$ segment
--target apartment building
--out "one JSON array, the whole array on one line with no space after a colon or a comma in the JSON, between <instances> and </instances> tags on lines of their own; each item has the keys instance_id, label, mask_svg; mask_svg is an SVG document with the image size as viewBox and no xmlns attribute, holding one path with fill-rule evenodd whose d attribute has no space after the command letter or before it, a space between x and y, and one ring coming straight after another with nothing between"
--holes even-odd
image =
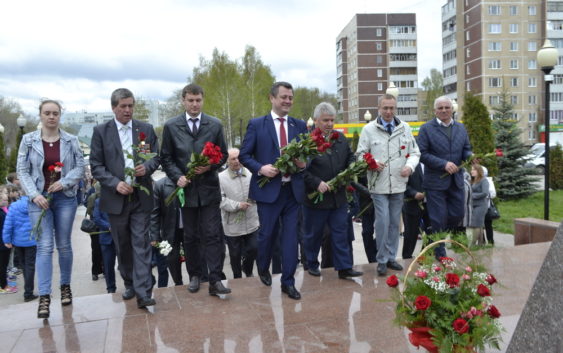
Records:
<instances>
[{"instance_id":1,"label":"apartment building","mask_svg":"<svg viewBox=\"0 0 563 353\"><path fill-rule=\"evenodd\" d=\"M391 14L356 14L340 33L336 40L337 74L337 87L338 113L342 120L349 123L363 121L365 114L368 110L374 118L377 114L377 102L379 97L384 94L390 82L394 82L395 86L399 88L397 114L403 121L417 121L417 92L418 88L417 67L417 44L416 15L412 13L393 13Z\"/></svg>"}]
</instances>

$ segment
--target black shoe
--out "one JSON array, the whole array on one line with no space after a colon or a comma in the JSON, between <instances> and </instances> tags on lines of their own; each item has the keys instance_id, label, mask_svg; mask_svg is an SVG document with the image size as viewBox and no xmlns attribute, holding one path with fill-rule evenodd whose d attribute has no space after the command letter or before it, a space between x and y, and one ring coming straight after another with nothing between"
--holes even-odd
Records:
<instances>
[{"instance_id":1,"label":"black shoe","mask_svg":"<svg viewBox=\"0 0 563 353\"><path fill-rule=\"evenodd\" d=\"M387 267L393 270L401 271L403 270L403 266L402 266L394 260L391 260L387 262Z\"/></svg>"},{"instance_id":2,"label":"black shoe","mask_svg":"<svg viewBox=\"0 0 563 353\"><path fill-rule=\"evenodd\" d=\"M309 268L308 271L309 274L316 277L320 277L321 275L321 273L319 269L318 268L312 269L314 268Z\"/></svg>"},{"instance_id":3,"label":"black shoe","mask_svg":"<svg viewBox=\"0 0 563 353\"><path fill-rule=\"evenodd\" d=\"M231 293L231 289L224 286L221 281L218 281L213 284L210 284L209 289L209 294L212 295L217 296L221 294L227 294Z\"/></svg>"},{"instance_id":4,"label":"black shoe","mask_svg":"<svg viewBox=\"0 0 563 353\"><path fill-rule=\"evenodd\" d=\"M129 300L135 297L135 293L133 289L131 288L126 288L124 292L122 294L122 298L125 300Z\"/></svg>"},{"instance_id":5,"label":"black shoe","mask_svg":"<svg viewBox=\"0 0 563 353\"><path fill-rule=\"evenodd\" d=\"M382 263L378 263L377 268L378 277L379 276L385 276L387 273L387 265Z\"/></svg>"},{"instance_id":6,"label":"black shoe","mask_svg":"<svg viewBox=\"0 0 563 353\"><path fill-rule=\"evenodd\" d=\"M272 278L270 273L269 270L264 271L266 272L260 272L259 270L259 276L262 283L267 286L271 286L272 282Z\"/></svg>"},{"instance_id":7,"label":"black shoe","mask_svg":"<svg viewBox=\"0 0 563 353\"><path fill-rule=\"evenodd\" d=\"M363 272L352 270L354 269L347 269L343 270L339 270L338 273L338 277L342 279L346 279L352 277L358 277L363 275Z\"/></svg>"},{"instance_id":8,"label":"black shoe","mask_svg":"<svg viewBox=\"0 0 563 353\"><path fill-rule=\"evenodd\" d=\"M38 298L38 296L33 294L29 296L25 296L24 298L24 302L29 302L34 300Z\"/></svg>"},{"instance_id":9,"label":"black shoe","mask_svg":"<svg viewBox=\"0 0 563 353\"><path fill-rule=\"evenodd\" d=\"M187 288L189 292L194 293L198 292L200 288L200 280L199 276L193 276L191 279L189 284Z\"/></svg>"},{"instance_id":10,"label":"black shoe","mask_svg":"<svg viewBox=\"0 0 563 353\"><path fill-rule=\"evenodd\" d=\"M39 299L38 312L38 318L46 319L49 318L50 314L50 295L41 295Z\"/></svg>"},{"instance_id":11,"label":"black shoe","mask_svg":"<svg viewBox=\"0 0 563 353\"><path fill-rule=\"evenodd\" d=\"M96 281L100 278L99 277L97 274L93 274L92 276L92 280L95 281Z\"/></svg>"},{"instance_id":12,"label":"black shoe","mask_svg":"<svg viewBox=\"0 0 563 353\"><path fill-rule=\"evenodd\" d=\"M294 286L285 285L281 285L281 288L282 292L287 294L289 298L297 300L301 299L301 296L299 292Z\"/></svg>"},{"instance_id":13,"label":"black shoe","mask_svg":"<svg viewBox=\"0 0 563 353\"><path fill-rule=\"evenodd\" d=\"M116 292L116 290L114 289L110 289L112 290L107 290L107 293L111 294Z\"/></svg>"},{"instance_id":14,"label":"black shoe","mask_svg":"<svg viewBox=\"0 0 563 353\"><path fill-rule=\"evenodd\" d=\"M147 296L148 297L138 298L137 299L137 304L138 308L144 308L148 306L152 306L156 304L156 302L154 299Z\"/></svg>"},{"instance_id":15,"label":"black shoe","mask_svg":"<svg viewBox=\"0 0 563 353\"><path fill-rule=\"evenodd\" d=\"M69 284L65 284L67 285L62 285L60 286L61 294L61 303L63 306L72 304L72 294L71 289Z\"/></svg>"}]
</instances>

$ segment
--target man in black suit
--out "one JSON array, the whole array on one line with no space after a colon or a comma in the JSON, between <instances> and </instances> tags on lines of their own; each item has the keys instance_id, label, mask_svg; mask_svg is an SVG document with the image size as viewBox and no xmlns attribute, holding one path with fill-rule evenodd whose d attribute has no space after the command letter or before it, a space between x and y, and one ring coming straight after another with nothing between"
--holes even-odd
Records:
<instances>
[{"instance_id":1,"label":"man in black suit","mask_svg":"<svg viewBox=\"0 0 563 353\"><path fill-rule=\"evenodd\" d=\"M418 239L418 235L429 227L430 222L426 205L423 184L423 166L420 162L415 169L414 173L409 178L404 195L405 198L402 211L404 226L404 235L402 253L402 259L411 259ZM423 221L423 227L421 230L421 218Z\"/></svg>"},{"instance_id":2,"label":"man in black suit","mask_svg":"<svg viewBox=\"0 0 563 353\"><path fill-rule=\"evenodd\" d=\"M167 121L163 130L163 141L161 151L161 159L164 170L169 178L178 186L184 188L185 202L182 206L182 219L184 227L184 245L190 282L187 289L194 294L199 290L203 270L200 255L202 246L209 271L209 295L227 294L232 291L221 283L222 265L222 259L224 248L222 237L220 208L221 196L218 174L218 170L226 161L228 154L222 125L219 119L202 113L204 91L199 85L189 84L182 91L182 102L185 108L186 112ZM188 165L192 153L200 154L206 142L210 142L219 147L222 153L222 159L218 164L195 168L196 176L190 181L184 176L188 171Z\"/></svg>"},{"instance_id":3,"label":"man in black suit","mask_svg":"<svg viewBox=\"0 0 563 353\"><path fill-rule=\"evenodd\" d=\"M148 232L150 213L153 207L151 174L159 167L159 158L156 156L146 161L140 161L134 146L158 153L158 141L152 125L132 119L135 101L132 91L121 87L111 94L111 105L116 118L94 128L91 144L90 164L93 176L101 184L100 205L101 211L108 213L111 230L117 253L120 273L124 281L125 289L123 299L132 299L136 294L138 307L142 308L155 304L152 294L151 259L152 251ZM126 168L134 168L134 181L125 172ZM149 193L131 185L141 184ZM137 162L127 156L132 155Z\"/></svg>"}]
</instances>

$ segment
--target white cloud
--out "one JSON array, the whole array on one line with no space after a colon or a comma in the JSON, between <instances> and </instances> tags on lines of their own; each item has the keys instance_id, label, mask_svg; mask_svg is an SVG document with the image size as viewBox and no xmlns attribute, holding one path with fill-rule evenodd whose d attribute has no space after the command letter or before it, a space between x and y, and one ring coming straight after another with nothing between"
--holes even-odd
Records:
<instances>
[{"instance_id":1,"label":"white cloud","mask_svg":"<svg viewBox=\"0 0 563 353\"><path fill-rule=\"evenodd\" d=\"M337 35L356 13L382 12L381 2L362 0L348 0L345 5L337 0L288 1L281 3L252 0L235 2L224 0L202 2L166 0L157 2L144 0L101 0L89 3L66 0L41 1L37 0L10 1L3 5L4 20L0 23L0 95L16 100L29 114L36 114L37 101L44 96L60 99L67 105L67 111L84 110L106 110L109 105L109 96L116 87L128 87L138 96L165 100L174 90L182 87L202 56L209 58L214 48L228 53L231 58L241 58L246 45L254 45L265 63L270 65L277 78L287 80L298 86L314 86L333 93L336 85L335 41ZM431 68L441 66L441 7L445 1L433 0L407 0L400 2L386 4L384 12L416 12L418 29L419 80L427 76Z\"/></svg>"}]
</instances>

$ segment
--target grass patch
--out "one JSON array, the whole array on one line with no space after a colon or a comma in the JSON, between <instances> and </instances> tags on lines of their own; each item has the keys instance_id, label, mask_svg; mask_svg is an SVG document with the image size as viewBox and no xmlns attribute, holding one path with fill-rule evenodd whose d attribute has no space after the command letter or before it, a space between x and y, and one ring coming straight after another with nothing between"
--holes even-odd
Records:
<instances>
[{"instance_id":1,"label":"grass patch","mask_svg":"<svg viewBox=\"0 0 563 353\"><path fill-rule=\"evenodd\" d=\"M527 217L543 219L544 213L544 191L533 194L527 198L518 200L508 201L497 201L496 205L501 215L500 219L493 221L493 226L494 230L504 233L510 234L514 234L514 218L523 218ZM550 197L550 214L549 220L560 223L563 219L563 190L552 190L549 195Z\"/></svg>"}]
</instances>

